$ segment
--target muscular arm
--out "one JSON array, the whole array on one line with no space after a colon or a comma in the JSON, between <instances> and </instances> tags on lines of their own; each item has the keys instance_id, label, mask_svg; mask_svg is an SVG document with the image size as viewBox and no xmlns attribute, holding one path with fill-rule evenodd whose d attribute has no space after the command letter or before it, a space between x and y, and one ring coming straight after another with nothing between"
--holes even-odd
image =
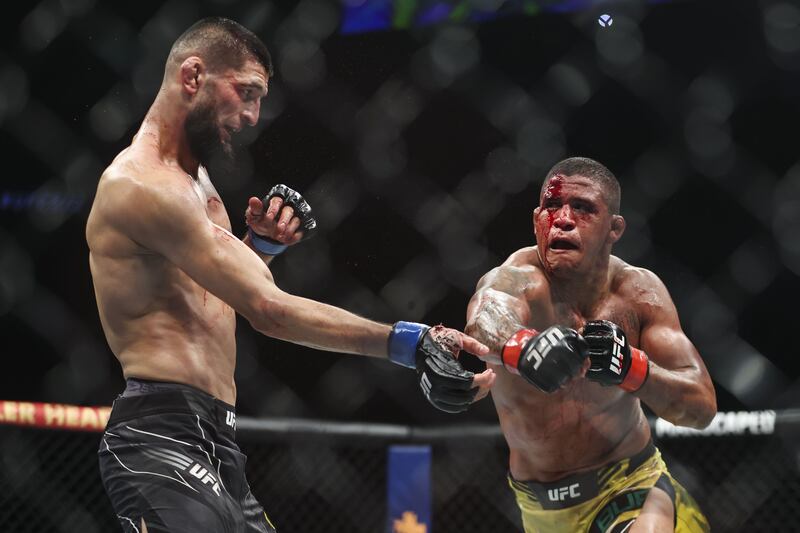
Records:
<instances>
[{"instance_id":1,"label":"muscular arm","mask_svg":"<svg viewBox=\"0 0 800 533\"><path fill-rule=\"evenodd\" d=\"M528 326L531 312L526 293L535 284L533 271L509 265L502 265L487 273L479 282L476 291L468 305L465 332L489 347L491 356L483 359L496 364L501 364L501 355L504 343L516 332Z\"/></svg>"},{"instance_id":2,"label":"muscular arm","mask_svg":"<svg viewBox=\"0 0 800 533\"><path fill-rule=\"evenodd\" d=\"M248 246L229 232L211 222L205 214L204 207L192 190L190 183L177 182L171 175L161 179L157 177L144 183L128 177L117 178L104 186L110 189L104 191L106 218L116 229L143 247L164 256L200 285L225 302L250 321L256 330L273 337L325 350L386 357L390 327L360 317L341 309L285 293L277 287L267 266Z\"/></svg>"},{"instance_id":3,"label":"muscular arm","mask_svg":"<svg viewBox=\"0 0 800 533\"><path fill-rule=\"evenodd\" d=\"M646 352L650 360L650 374L644 386L635 394L659 416L677 425L702 428L708 425L716 413L716 400L714 388L707 370L696 348L683 332L679 322L677 311L664 285L658 277L648 271L643 274L646 285L653 291L653 297L644 314L640 338L640 348Z\"/></svg>"}]
</instances>

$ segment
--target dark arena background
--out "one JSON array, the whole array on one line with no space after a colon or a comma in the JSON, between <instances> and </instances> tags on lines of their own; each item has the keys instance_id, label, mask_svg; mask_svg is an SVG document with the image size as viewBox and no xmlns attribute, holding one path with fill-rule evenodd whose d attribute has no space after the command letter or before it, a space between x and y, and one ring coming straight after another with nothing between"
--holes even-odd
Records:
<instances>
[{"instance_id":1,"label":"dark arena background","mask_svg":"<svg viewBox=\"0 0 800 533\"><path fill-rule=\"evenodd\" d=\"M124 385L118 364L105 341L95 307L84 228L99 176L117 153L129 143L160 84L167 51L177 35L199 18L215 14L235 19L257 33L270 48L276 68L258 125L242 136L239 168L226 175L210 173L230 213L235 234L243 235L246 200L283 182L303 192L317 213L320 230L315 238L292 248L270 266L280 288L384 321L411 320L463 328L467 303L479 278L518 248L532 244L531 214L543 176L555 161L577 154L604 162L621 180L627 231L613 253L660 274L676 303L683 327L702 355L715 383L720 414L707 432L681 432L653 418L654 435L672 471L701 504L715 531L800 531L798 301L800 289L800 6L795 0L561 1L304 0L298 3L234 1L101 2L92 0L44 0L8 4L0 21L0 134L3 167L0 189L0 401L0 532L119 532L116 518L100 484L96 456L103 411L36 405L36 425L29 402L108 407ZM490 397L460 416L437 412L422 398L413 372L378 360L320 352L260 336L243 319L237 332L239 441L249 456L248 475L254 492L282 533L521 532L519 513L505 479L508 456ZM398 443L431 446L431 524L402 526L387 515L387 450ZM464 355L465 366L480 370L480 361Z\"/></svg>"}]
</instances>

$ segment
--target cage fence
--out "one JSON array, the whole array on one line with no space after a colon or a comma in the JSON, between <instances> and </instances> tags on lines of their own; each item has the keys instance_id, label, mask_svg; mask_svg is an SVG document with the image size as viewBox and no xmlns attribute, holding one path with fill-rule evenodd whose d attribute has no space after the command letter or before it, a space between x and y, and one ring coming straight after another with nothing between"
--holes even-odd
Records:
<instances>
[{"instance_id":1,"label":"cage fence","mask_svg":"<svg viewBox=\"0 0 800 533\"><path fill-rule=\"evenodd\" d=\"M248 457L247 474L251 488L281 533L347 532L352 533L392 532L387 525L387 449L394 444L430 444L432 451L432 523L426 532L508 533L521 531L520 515L507 481L508 452L498 426L481 424L432 428L374 424L351 424L289 419L282 420L242 418L238 421L237 440ZM715 532L792 531L800 522L800 473L798 469L798 441L800 413L791 411L720 413L710 428L704 431L686 431L658 420L652 424L654 437L673 475L691 492L707 516ZM66 430L70 424L62 423L58 429L30 426L0 425L0 531L12 533L77 532L109 532L120 528L100 482L96 454L100 432Z\"/></svg>"}]
</instances>

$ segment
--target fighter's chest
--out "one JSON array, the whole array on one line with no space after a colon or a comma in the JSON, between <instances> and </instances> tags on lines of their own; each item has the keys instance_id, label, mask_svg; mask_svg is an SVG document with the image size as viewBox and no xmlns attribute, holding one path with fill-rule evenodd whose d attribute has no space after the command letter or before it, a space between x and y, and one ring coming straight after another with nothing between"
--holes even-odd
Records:
<instances>
[{"instance_id":1,"label":"fighter's chest","mask_svg":"<svg viewBox=\"0 0 800 533\"><path fill-rule=\"evenodd\" d=\"M223 203L219 197L213 196L206 199L206 211L211 221L229 231L231 231L231 225L229 217Z\"/></svg>"},{"instance_id":2,"label":"fighter's chest","mask_svg":"<svg viewBox=\"0 0 800 533\"><path fill-rule=\"evenodd\" d=\"M194 189L197 194L204 202L206 206L206 212L210 220L217 225L229 231L231 230L231 225L229 217L219 195L205 172L198 172L198 180L194 182Z\"/></svg>"},{"instance_id":3,"label":"fighter's chest","mask_svg":"<svg viewBox=\"0 0 800 533\"><path fill-rule=\"evenodd\" d=\"M608 320L620 326L625 332L631 345L638 346L640 337L641 321L635 306L617 297L611 297L589 313L582 314L567 306L557 304L553 306L553 314L557 320L553 323L570 327L579 331L587 322L595 320Z\"/></svg>"}]
</instances>

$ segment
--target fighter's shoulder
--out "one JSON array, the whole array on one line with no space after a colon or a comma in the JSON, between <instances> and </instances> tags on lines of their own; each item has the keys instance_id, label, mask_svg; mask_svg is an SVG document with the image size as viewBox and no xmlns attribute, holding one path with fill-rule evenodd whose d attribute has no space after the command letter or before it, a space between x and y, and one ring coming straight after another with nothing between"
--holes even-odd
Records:
<instances>
[{"instance_id":1,"label":"fighter's shoulder","mask_svg":"<svg viewBox=\"0 0 800 533\"><path fill-rule=\"evenodd\" d=\"M173 169L149 160L120 155L104 171L98 185L98 198L103 200L103 203L113 207L115 212L131 210L138 211L144 207L157 203L191 199L195 196L188 177Z\"/></svg>"},{"instance_id":2,"label":"fighter's shoulder","mask_svg":"<svg viewBox=\"0 0 800 533\"><path fill-rule=\"evenodd\" d=\"M540 264L536 246L530 246L521 248L510 254L501 266L532 267L540 270Z\"/></svg>"},{"instance_id":3,"label":"fighter's shoulder","mask_svg":"<svg viewBox=\"0 0 800 533\"><path fill-rule=\"evenodd\" d=\"M543 270L541 269L535 247L525 247L511 254L502 264L486 273L478 284L478 289L491 289L517 295L525 294L528 299L535 299L540 292L549 290L549 285Z\"/></svg>"},{"instance_id":4,"label":"fighter's shoulder","mask_svg":"<svg viewBox=\"0 0 800 533\"><path fill-rule=\"evenodd\" d=\"M663 307L669 299L669 294L663 282L657 274L648 269L631 265L616 256L612 256L610 266L612 273L612 291L632 304L636 304L650 310L654 307Z\"/></svg>"}]
</instances>

